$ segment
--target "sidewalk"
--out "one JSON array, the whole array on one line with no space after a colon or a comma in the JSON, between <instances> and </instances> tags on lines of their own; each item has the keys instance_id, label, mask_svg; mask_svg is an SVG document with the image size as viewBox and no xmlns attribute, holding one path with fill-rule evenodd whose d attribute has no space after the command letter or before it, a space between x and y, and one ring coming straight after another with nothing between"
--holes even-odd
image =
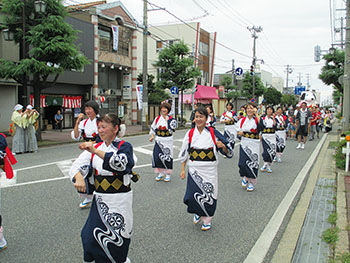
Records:
<instances>
[{"instance_id":1,"label":"sidewalk","mask_svg":"<svg viewBox=\"0 0 350 263\"><path fill-rule=\"evenodd\" d=\"M42 139L43 141L38 143L39 147L53 145L69 143L73 143L77 141L72 140L71 135L71 131L74 129L63 129L61 133L59 130L43 131L42 132ZM140 125L129 125L126 130L125 137L135 135L142 134L146 134L149 132L147 131L142 131L142 126ZM14 137L8 136L7 137L7 143L11 150L12 142L12 138Z\"/></svg>"},{"instance_id":2,"label":"sidewalk","mask_svg":"<svg viewBox=\"0 0 350 263\"><path fill-rule=\"evenodd\" d=\"M334 150L329 146L329 142L339 141L339 134L332 132L328 136L310 172L297 204L293 211L286 228L275 252L271 262L277 263L286 262L329 262L334 256L339 256L349 251L349 216L347 212L350 199L350 176L346 176L345 172L336 169L333 154ZM336 226L339 230L337 235L338 239L334 248L322 240L322 235L325 230L335 227L328 222L328 216L335 213L337 217ZM337 260L333 262L349 262L345 261Z\"/></svg>"}]
</instances>

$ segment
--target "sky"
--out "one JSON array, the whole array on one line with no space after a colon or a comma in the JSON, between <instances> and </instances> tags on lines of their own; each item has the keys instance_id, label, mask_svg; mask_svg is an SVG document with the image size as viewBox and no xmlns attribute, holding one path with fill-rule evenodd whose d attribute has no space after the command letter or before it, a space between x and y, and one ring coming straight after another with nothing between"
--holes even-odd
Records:
<instances>
[{"instance_id":1,"label":"sky","mask_svg":"<svg viewBox=\"0 0 350 263\"><path fill-rule=\"evenodd\" d=\"M345 7L343 0L296 0L292 1L282 0L185 0L149 0L149 2L165 8L179 18L187 22L200 22L203 29L210 32L217 32L217 42L221 43L230 48L230 50L217 44L215 58L215 68L214 73L223 73L231 69L231 60L235 59L235 66L249 69L252 61L253 40L247 27L260 26L264 29L258 36L256 47L256 54L258 59L263 59L265 64L260 67L276 76L286 78L286 65L290 65L293 71L289 76L289 86L295 86L299 81L299 73L301 73L301 82L306 86L308 73L310 77L309 81L311 88L321 92L321 102L331 98L332 87L324 85L318 78L321 68L324 64L323 60L314 63L314 46L319 45L325 53L331 46L333 36L334 40L340 39L340 34L331 35L331 23L335 22L334 27L339 26L339 20L334 20L330 18L336 18L345 17L345 11L334 11ZM181 22L163 10L148 12L148 24L153 25L179 23ZM122 3L141 25L143 19L143 0L123 0ZM72 0L70 4L93 2L88 0ZM151 4L148 9L152 9Z\"/></svg>"}]
</instances>

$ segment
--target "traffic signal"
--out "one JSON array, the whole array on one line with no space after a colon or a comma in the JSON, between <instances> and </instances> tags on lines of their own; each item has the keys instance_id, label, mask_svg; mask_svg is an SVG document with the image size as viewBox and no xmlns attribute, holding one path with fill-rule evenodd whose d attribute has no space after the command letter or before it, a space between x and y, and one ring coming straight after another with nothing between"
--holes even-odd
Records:
<instances>
[{"instance_id":1,"label":"traffic signal","mask_svg":"<svg viewBox=\"0 0 350 263\"><path fill-rule=\"evenodd\" d=\"M254 75L254 67L255 66L251 65L250 70L250 74L253 75Z\"/></svg>"}]
</instances>

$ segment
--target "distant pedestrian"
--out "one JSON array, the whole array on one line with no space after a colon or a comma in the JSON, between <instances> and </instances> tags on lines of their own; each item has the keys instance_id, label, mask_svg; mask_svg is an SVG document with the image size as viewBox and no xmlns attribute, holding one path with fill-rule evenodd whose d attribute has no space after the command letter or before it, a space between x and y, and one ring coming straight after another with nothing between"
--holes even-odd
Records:
<instances>
[{"instance_id":1,"label":"distant pedestrian","mask_svg":"<svg viewBox=\"0 0 350 263\"><path fill-rule=\"evenodd\" d=\"M216 125L216 119L213 109L212 105L208 105L207 104L206 109L208 113L208 116L206 124L207 127L215 127Z\"/></svg>"},{"instance_id":2,"label":"distant pedestrian","mask_svg":"<svg viewBox=\"0 0 350 263\"><path fill-rule=\"evenodd\" d=\"M324 118L324 122L325 132L327 133L331 131L332 129L332 115L330 111L328 110L326 110Z\"/></svg>"},{"instance_id":3,"label":"distant pedestrian","mask_svg":"<svg viewBox=\"0 0 350 263\"><path fill-rule=\"evenodd\" d=\"M23 121L25 117L25 112L23 112L23 106L19 104L18 104L14 107L14 111L12 114L11 120L14 124L15 134L12 141L12 152L17 154L26 152L25 135L23 125Z\"/></svg>"},{"instance_id":4,"label":"distant pedestrian","mask_svg":"<svg viewBox=\"0 0 350 263\"><path fill-rule=\"evenodd\" d=\"M194 117L195 119L195 111L198 107L198 105L196 104L194 104L194 107L191 113L190 119L191 123L191 128L194 128L195 126Z\"/></svg>"},{"instance_id":5,"label":"distant pedestrian","mask_svg":"<svg viewBox=\"0 0 350 263\"><path fill-rule=\"evenodd\" d=\"M6 141L6 137L4 134L0 133L0 169L1 169L5 172L6 178L11 179L13 178L13 171L11 165L13 165L17 162L12 153L9 149ZM4 237L3 231L3 227L1 213L0 214L0 251L1 251L7 248L7 243ZM1 205L1 186L0 188L0 207ZM1 179L1 171L0 173L0 181Z\"/></svg>"},{"instance_id":6,"label":"distant pedestrian","mask_svg":"<svg viewBox=\"0 0 350 263\"><path fill-rule=\"evenodd\" d=\"M238 167L239 165L239 172L242 179L241 184L248 192L254 191L257 181L259 166L260 146L259 133L261 129L260 120L256 117L257 112L257 108L255 104L251 102L249 102L246 107L246 112L247 116L240 119L236 125L238 133L241 137L240 149Z\"/></svg>"},{"instance_id":7,"label":"distant pedestrian","mask_svg":"<svg viewBox=\"0 0 350 263\"><path fill-rule=\"evenodd\" d=\"M302 107L298 112L296 116L297 135L298 139L298 144L297 149L304 149L306 142L308 134L308 128L310 120L312 120L312 116L311 112L307 109L307 105L306 102L302 102ZM302 140L302 135L303 137L303 143Z\"/></svg>"},{"instance_id":8,"label":"distant pedestrian","mask_svg":"<svg viewBox=\"0 0 350 263\"><path fill-rule=\"evenodd\" d=\"M262 117L261 116L260 122L262 129L262 134L261 138L263 149L262 158L263 156L264 163L261 169L262 172L265 172L272 173L272 163L276 156L276 139L275 130L276 122L274 114L274 110L272 106L268 106L266 109L266 115Z\"/></svg>"},{"instance_id":9,"label":"distant pedestrian","mask_svg":"<svg viewBox=\"0 0 350 263\"><path fill-rule=\"evenodd\" d=\"M80 113L77 119L75 124L74 129L71 133L72 140L79 141L82 137L86 141L99 143L101 140L98 134L98 123L97 116L99 112L99 108L98 104L94 101L90 100L84 104L84 109L87 116L86 120L83 113ZM78 206L83 209L88 207L92 201L92 194L94 186L88 182L86 185L88 190L83 193L85 194L80 194L84 199Z\"/></svg>"},{"instance_id":10,"label":"distant pedestrian","mask_svg":"<svg viewBox=\"0 0 350 263\"><path fill-rule=\"evenodd\" d=\"M275 115L276 125L276 160L278 163L282 162L282 155L284 150L286 146L286 134L285 130L286 128L286 124L287 116L284 115L283 116L281 107L278 107L276 111L276 117Z\"/></svg>"},{"instance_id":11,"label":"distant pedestrian","mask_svg":"<svg viewBox=\"0 0 350 263\"><path fill-rule=\"evenodd\" d=\"M314 140L315 135L317 132L317 112L316 107L312 107L311 106L310 111L312 115L312 119L310 121L310 130L309 139L310 141Z\"/></svg>"},{"instance_id":12,"label":"distant pedestrian","mask_svg":"<svg viewBox=\"0 0 350 263\"><path fill-rule=\"evenodd\" d=\"M23 125L25 133L26 152L35 152L38 150L38 146L36 136L36 130L34 126L39 116L39 113L30 105L26 106L25 117L23 120Z\"/></svg>"},{"instance_id":13,"label":"distant pedestrian","mask_svg":"<svg viewBox=\"0 0 350 263\"><path fill-rule=\"evenodd\" d=\"M208 112L204 107L198 107L195 112L195 119L196 127L187 132L184 138L179 156L182 165L181 170L181 178L185 180L186 176L185 168L188 164L188 171L186 192L184 198L184 202L187 206L187 212L194 214L193 223L197 224L202 220L203 222L201 230L205 231L211 229L211 221L216 209L218 196L218 175L217 168L219 160L217 150L221 153L228 157L232 157L233 151L229 143L221 133L212 127L206 127Z\"/></svg>"},{"instance_id":14,"label":"distant pedestrian","mask_svg":"<svg viewBox=\"0 0 350 263\"><path fill-rule=\"evenodd\" d=\"M155 118L151 126L150 133L149 133L151 137L149 139L150 142L155 141L152 158L152 166L156 174L158 174L155 179L157 181L165 180L163 181L168 182L171 180L171 176L173 169L173 134L177 126L177 122L172 116L168 115L171 110L171 105L168 103L162 103L160 109L161 113L162 114Z\"/></svg>"},{"instance_id":15,"label":"distant pedestrian","mask_svg":"<svg viewBox=\"0 0 350 263\"><path fill-rule=\"evenodd\" d=\"M60 129L61 133L62 131L62 127L63 115L62 115L60 110L58 110L54 117L55 130L56 129Z\"/></svg>"},{"instance_id":16,"label":"distant pedestrian","mask_svg":"<svg viewBox=\"0 0 350 263\"><path fill-rule=\"evenodd\" d=\"M237 138L237 131L234 125L238 120L237 115L233 110L233 104L231 103L227 103L226 107L227 111L224 112L220 119L220 122L225 124L224 133L225 138L231 143L232 148L234 148L235 142L235 141Z\"/></svg>"},{"instance_id":17,"label":"distant pedestrian","mask_svg":"<svg viewBox=\"0 0 350 263\"><path fill-rule=\"evenodd\" d=\"M70 176L78 192L86 192L86 181L91 179L94 183L95 187L94 196L90 212L86 222L81 232L82 243L84 252L84 262L121 262L125 263L130 262L128 255L129 247L133 230L133 216L132 205L133 193L131 189L131 180L137 181L132 171L136 161L133 154L133 149L131 144L120 139L119 134L121 122L117 115L112 113L101 116L99 124L99 129L102 141L96 144L93 142L84 142L78 147L83 151L74 162L70 171ZM87 172L90 165L95 173L91 174Z\"/></svg>"}]
</instances>

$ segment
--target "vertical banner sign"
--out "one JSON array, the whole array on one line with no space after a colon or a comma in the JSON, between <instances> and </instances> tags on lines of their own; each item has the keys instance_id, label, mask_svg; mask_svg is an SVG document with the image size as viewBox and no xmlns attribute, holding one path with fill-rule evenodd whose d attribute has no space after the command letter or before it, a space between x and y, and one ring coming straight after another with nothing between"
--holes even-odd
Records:
<instances>
[{"instance_id":1,"label":"vertical banner sign","mask_svg":"<svg viewBox=\"0 0 350 263\"><path fill-rule=\"evenodd\" d=\"M113 37L113 49L114 51L118 51L118 47L119 31L119 27L114 25L110 26L112 27Z\"/></svg>"},{"instance_id":2,"label":"vertical banner sign","mask_svg":"<svg viewBox=\"0 0 350 263\"><path fill-rule=\"evenodd\" d=\"M136 85L137 94L137 98L138 106L139 110L142 110L143 104L142 106L143 102L143 92L142 94L143 86L141 85Z\"/></svg>"}]
</instances>

